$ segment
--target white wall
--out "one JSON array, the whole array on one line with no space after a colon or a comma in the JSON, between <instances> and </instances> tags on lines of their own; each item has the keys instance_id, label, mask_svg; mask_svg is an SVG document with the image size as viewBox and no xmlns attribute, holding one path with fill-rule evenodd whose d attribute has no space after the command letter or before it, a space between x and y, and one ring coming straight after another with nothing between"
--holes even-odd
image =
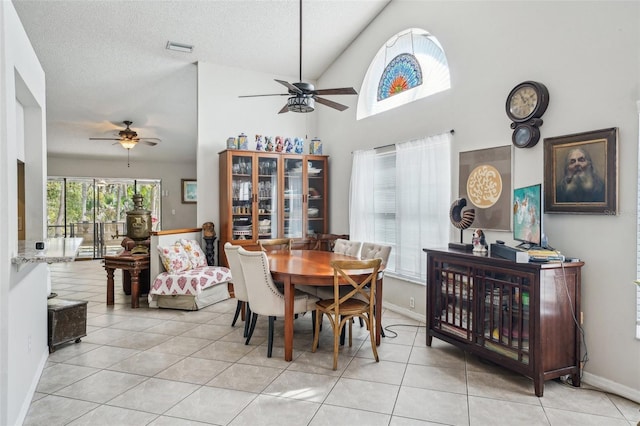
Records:
<instances>
[{"instance_id":1,"label":"white wall","mask_svg":"<svg viewBox=\"0 0 640 426\"><path fill-rule=\"evenodd\" d=\"M219 221L219 180L218 153L226 149L226 138L236 137L241 133L248 135L250 143L255 141L255 134L308 137L309 141L314 136L316 119L315 114L277 113L286 103L287 96L248 98L237 98L240 94L245 95L275 93L286 93L286 88L275 82L274 78L282 79L290 82L298 82L296 77L279 76L200 62L198 68L198 198L197 213L198 223L212 221L216 226L216 232L220 234L218 227ZM304 152L308 152L307 144Z\"/></svg>"},{"instance_id":2,"label":"white wall","mask_svg":"<svg viewBox=\"0 0 640 426\"><path fill-rule=\"evenodd\" d=\"M451 72L451 90L380 115L356 122L354 108L339 114L318 110L318 125L326 154L331 156L331 197L333 231L348 232L348 210L334 207L348 205L348 186L352 151L439 133L454 129L452 169L458 171L458 152L511 144L511 130L505 112L505 99L511 88L524 80L536 80L544 83L550 91L550 103L541 128L542 138L610 127L619 127L619 157L620 161L619 212L618 216L545 214L544 224L549 243L568 255L585 260L582 284L582 306L589 359L584 380L640 402L640 341L634 339L635 323L636 225L638 134L636 102L639 98L640 2L456 2L434 1L425 2L394 0L327 71L319 81L321 87L353 85L359 88L372 58L385 41L397 32L410 27L420 27L434 34L444 46ZM543 182L543 140L531 149L513 149L513 188ZM425 300L424 286L385 279L385 299L407 311L409 295ZM510 233L487 232L490 243L498 238L513 243ZM458 197L457 171L452 184L451 200ZM417 304L417 314L424 315L424 303Z\"/></svg>"},{"instance_id":3,"label":"white wall","mask_svg":"<svg viewBox=\"0 0 640 426\"><path fill-rule=\"evenodd\" d=\"M11 258L17 254L17 155L24 155L25 167L27 239L42 239L45 235L44 197L46 174L46 141L44 132L45 114L45 79L43 71L32 48L11 2L3 1L0 5L0 206L0 322L0 425L20 424L27 411L41 372L48 356L46 323L47 319L47 269L45 264L26 266L19 270L11 264ZM24 134L18 131L18 116L24 121ZM18 99L24 108L24 114L16 114Z\"/></svg>"},{"instance_id":4,"label":"white wall","mask_svg":"<svg viewBox=\"0 0 640 426\"><path fill-rule=\"evenodd\" d=\"M71 158L48 156L48 176L77 177L124 178L143 179L162 179L162 191L168 191L168 195L162 197L162 221L161 226L163 230L200 227L203 222L196 221L196 204L183 204L181 196L181 179L196 179L196 162L148 162L137 160L127 167L126 156L119 160L79 160Z\"/></svg>"}]
</instances>

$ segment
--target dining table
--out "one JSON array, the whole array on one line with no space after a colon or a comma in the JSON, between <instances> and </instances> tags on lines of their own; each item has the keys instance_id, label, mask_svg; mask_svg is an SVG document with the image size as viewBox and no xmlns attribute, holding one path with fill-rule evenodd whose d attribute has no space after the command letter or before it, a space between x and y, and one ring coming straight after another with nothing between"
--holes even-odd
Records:
<instances>
[{"instance_id":1,"label":"dining table","mask_svg":"<svg viewBox=\"0 0 640 426\"><path fill-rule=\"evenodd\" d=\"M330 264L333 260L354 260L353 257L333 252L313 250L274 250L267 253L271 274L274 281L283 283L284 287L285 308L284 319L284 359L292 362L293 352L293 344L294 298L296 285L321 286L334 286L334 271ZM382 308L382 293L384 265L381 265L375 285L375 333L376 345L380 345ZM370 274L372 270L355 270L350 273L351 278L358 278Z\"/></svg>"}]
</instances>

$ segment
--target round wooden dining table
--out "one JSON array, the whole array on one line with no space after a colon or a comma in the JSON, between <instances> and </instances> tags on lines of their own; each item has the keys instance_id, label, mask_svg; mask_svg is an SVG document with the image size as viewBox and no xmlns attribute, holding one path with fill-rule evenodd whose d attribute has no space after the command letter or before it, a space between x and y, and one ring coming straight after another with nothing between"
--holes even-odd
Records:
<instances>
[{"instance_id":1,"label":"round wooden dining table","mask_svg":"<svg viewBox=\"0 0 640 426\"><path fill-rule=\"evenodd\" d=\"M267 252L271 274L275 281L284 283L285 310L284 319L284 359L291 362L293 354L293 327L294 315L293 310L295 289L295 285L326 286L333 286L334 278L333 269L329 263L334 260L355 260L350 256L327 251L305 250L279 250ZM376 344L380 345L382 306L382 290L384 265L382 265L375 286L375 332ZM367 270L362 270L360 275L357 270L352 272L351 276L356 277L367 274Z\"/></svg>"}]
</instances>

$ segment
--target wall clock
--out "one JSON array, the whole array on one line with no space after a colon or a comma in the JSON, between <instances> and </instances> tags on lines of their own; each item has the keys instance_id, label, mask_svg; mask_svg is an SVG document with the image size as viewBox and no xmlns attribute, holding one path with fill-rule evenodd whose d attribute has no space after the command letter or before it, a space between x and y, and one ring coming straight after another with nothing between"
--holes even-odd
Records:
<instances>
[{"instance_id":1,"label":"wall clock","mask_svg":"<svg viewBox=\"0 0 640 426\"><path fill-rule=\"evenodd\" d=\"M549 94L545 85L541 83L533 81L525 81L515 86L510 92L506 101L506 111L507 115L512 121L510 127L514 130L512 136L512 143L519 148L529 148L535 146L540 138L539 126L543 124L542 116L547 108L549 100Z\"/></svg>"}]
</instances>

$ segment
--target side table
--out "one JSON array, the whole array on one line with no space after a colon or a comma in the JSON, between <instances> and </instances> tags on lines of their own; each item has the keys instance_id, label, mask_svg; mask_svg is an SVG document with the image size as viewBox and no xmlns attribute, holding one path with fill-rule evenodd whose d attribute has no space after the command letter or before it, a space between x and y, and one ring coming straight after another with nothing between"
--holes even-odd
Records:
<instances>
[{"instance_id":1,"label":"side table","mask_svg":"<svg viewBox=\"0 0 640 426\"><path fill-rule=\"evenodd\" d=\"M129 272L131 280L131 308L139 308L139 299L141 291L140 286L140 275L142 271L149 269L150 263L150 256L139 254L132 255L129 251L123 251L120 255L104 257L104 264L107 274L107 305L114 305L114 273L115 269L121 269Z\"/></svg>"}]
</instances>

